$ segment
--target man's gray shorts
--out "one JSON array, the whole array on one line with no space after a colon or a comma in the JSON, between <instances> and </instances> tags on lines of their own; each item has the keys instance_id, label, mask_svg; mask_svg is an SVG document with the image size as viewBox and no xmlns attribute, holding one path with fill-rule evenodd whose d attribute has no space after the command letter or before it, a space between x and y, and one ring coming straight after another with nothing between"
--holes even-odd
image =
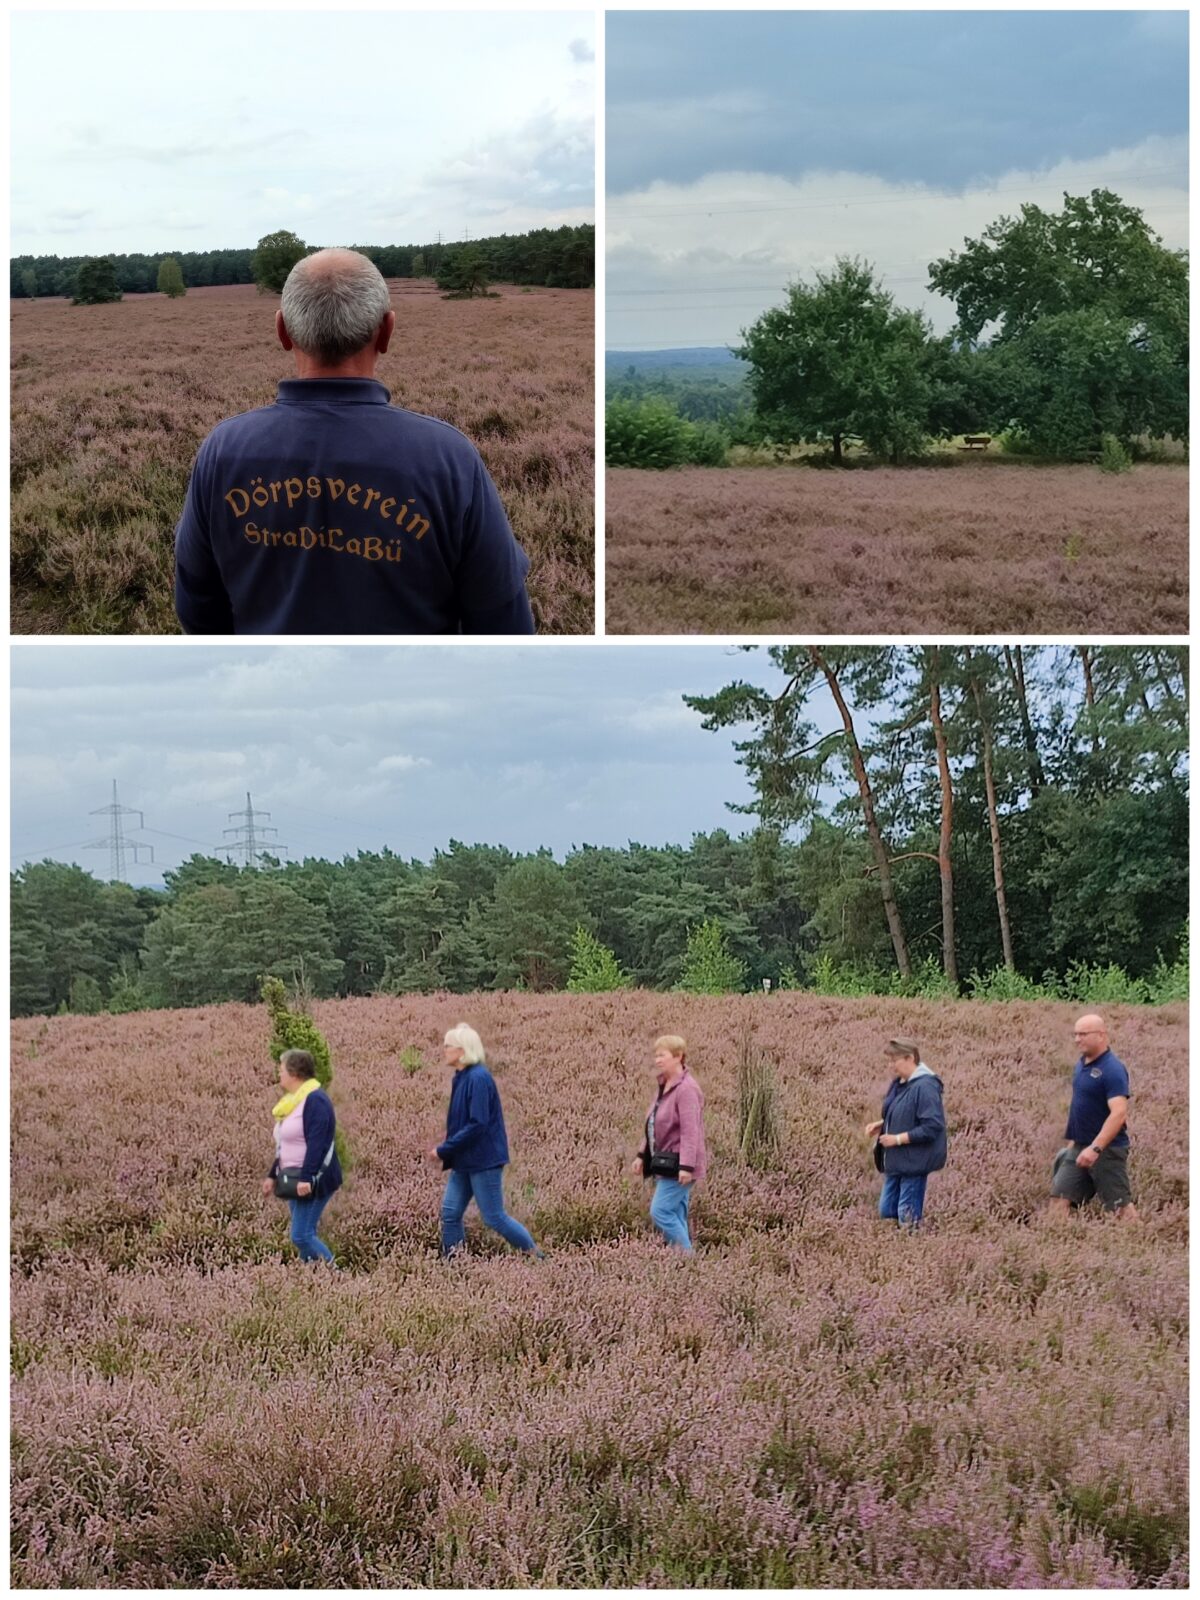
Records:
<instances>
[{"instance_id":1,"label":"man's gray shorts","mask_svg":"<svg viewBox=\"0 0 1200 1600\"><path fill-rule=\"evenodd\" d=\"M1105 1211L1114 1212L1133 1203L1128 1171L1129 1146L1104 1148L1090 1169L1077 1166L1076 1158L1083 1146L1073 1143L1060 1152L1054 1162L1052 1192L1055 1197L1067 1199L1072 1205L1083 1205L1098 1195Z\"/></svg>"}]
</instances>

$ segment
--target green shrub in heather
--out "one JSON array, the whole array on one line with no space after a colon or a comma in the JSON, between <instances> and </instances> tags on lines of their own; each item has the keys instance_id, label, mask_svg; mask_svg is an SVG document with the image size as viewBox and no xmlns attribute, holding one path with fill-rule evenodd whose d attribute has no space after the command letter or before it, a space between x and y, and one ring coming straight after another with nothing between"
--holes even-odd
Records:
<instances>
[{"instance_id":1,"label":"green shrub in heather","mask_svg":"<svg viewBox=\"0 0 1200 1600\"><path fill-rule=\"evenodd\" d=\"M1100 470L1110 473L1124 473L1131 470L1133 462L1131 453L1117 437L1109 432L1102 436L1099 463Z\"/></svg>"},{"instance_id":2,"label":"green shrub in heather","mask_svg":"<svg viewBox=\"0 0 1200 1600\"><path fill-rule=\"evenodd\" d=\"M718 995L743 991L746 981L746 964L729 950L725 934L718 919L706 919L701 925L689 931L683 963L683 969L678 989L685 993Z\"/></svg>"},{"instance_id":3,"label":"green shrub in heather","mask_svg":"<svg viewBox=\"0 0 1200 1600\"><path fill-rule=\"evenodd\" d=\"M270 1049L272 1059L278 1062L285 1051L293 1049L308 1051L315 1065L314 1075L323 1088L328 1088L332 1078L331 1052L328 1043L309 1015L289 1009L287 995L283 981L275 977L266 977L262 985L262 997L268 1008L272 1027Z\"/></svg>"},{"instance_id":4,"label":"green shrub in heather","mask_svg":"<svg viewBox=\"0 0 1200 1600\"><path fill-rule=\"evenodd\" d=\"M69 1013L79 1015L96 1015L104 1010L104 995L97 980L89 975L83 974L71 979L67 1008Z\"/></svg>"},{"instance_id":5,"label":"green shrub in heather","mask_svg":"<svg viewBox=\"0 0 1200 1600\"><path fill-rule=\"evenodd\" d=\"M613 952L582 926L578 925L572 938L572 958L567 990L573 993L593 993L608 992L627 988L632 985L632 977L622 969Z\"/></svg>"},{"instance_id":6,"label":"green shrub in heather","mask_svg":"<svg viewBox=\"0 0 1200 1600\"><path fill-rule=\"evenodd\" d=\"M652 469L663 469L687 463L692 426L666 400L652 398L640 400L613 399L605 409L605 457L607 465Z\"/></svg>"},{"instance_id":7,"label":"green shrub in heather","mask_svg":"<svg viewBox=\"0 0 1200 1600\"><path fill-rule=\"evenodd\" d=\"M311 1017L302 1011L289 1009L288 998L283 982L275 977L265 977L262 986L262 997L268 1008L271 1024L270 1054L277 1063L284 1052L292 1049L308 1051L314 1062L314 1077L328 1092L333 1078L330 1045ZM338 1159L345 1171L350 1164L349 1150L340 1120L335 1135L335 1146Z\"/></svg>"}]
</instances>

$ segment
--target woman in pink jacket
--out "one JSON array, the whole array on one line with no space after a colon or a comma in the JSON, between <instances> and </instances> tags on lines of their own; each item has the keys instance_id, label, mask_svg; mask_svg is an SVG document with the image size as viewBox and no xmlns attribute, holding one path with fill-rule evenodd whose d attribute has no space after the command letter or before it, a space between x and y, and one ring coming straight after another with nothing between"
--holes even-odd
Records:
<instances>
[{"instance_id":1,"label":"woman in pink jacket","mask_svg":"<svg viewBox=\"0 0 1200 1600\"><path fill-rule=\"evenodd\" d=\"M667 1241L690 1254L692 1247L688 1225L688 1211L694 1186L705 1174L707 1161L703 1125L704 1095L686 1067L686 1046L683 1037L672 1035L660 1037L654 1045L654 1064L659 1087L657 1096L648 1113L643 1145L630 1170L656 1182L650 1210L651 1219Z\"/></svg>"}]
</instances>

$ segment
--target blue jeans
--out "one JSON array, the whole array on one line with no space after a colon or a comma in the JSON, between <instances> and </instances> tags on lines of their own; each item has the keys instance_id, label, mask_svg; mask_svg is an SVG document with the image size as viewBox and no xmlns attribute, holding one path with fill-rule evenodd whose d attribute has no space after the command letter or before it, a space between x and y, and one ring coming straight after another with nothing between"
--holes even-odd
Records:
<instances>
[{"instance_id":1,"label":"blue jeans","mask_svg":"<svg viewBox=\"0 0 1200 1600\"><path fill-rule=\"evenodd\" d=\"M880 1200L879 1213L882 1219L897 1221L900 1226L915 1228L922 1219L928 1174L903 1176L885 1175Z\"/></svg>"},{"instance_id":2,"label":"blue jeans","mask_svg":"<svg viewBox=\"0 0 1200 1600\"><path fill-rule=\"evenodd\" d=\"M540 1254L534 1240L525 1227L505 1212L502 1193L502 1167L466 1172L454 1170L450 1172L443 1199L441 1213L442 1253L445 1257L465 1244L463 1217L473 1197L484 1224L498 1233L518 1250Z\"/></svg>"},{"instance_id":3,"label":"blue jeans","mask_svg":"<svg viewBox=\"0 0 1200 1600\"><path fill-rule=\"evenodd\" d=\"M320 1260L331 1263L335 1260L328 1246L316 1235L321 1216L331 1196L327 1196L293 1199L288 1202L291 1213L291 1238L303 1261Z\"/></svg>"},{"instance_id":4,"label":"blue jeans","mask_svg":"<svg viewBox=\"0 0 1200 1600\"><path fill-rule=\"evenodd\" d=\"M650 1212L651 1220L667 1241L689 1254L692 1250L688 1224L688 1216L692 1185L684 1185L671 1178L657 1178L655 1182L655 1190L651 1203Z\"/></svg>"}]
</instances>

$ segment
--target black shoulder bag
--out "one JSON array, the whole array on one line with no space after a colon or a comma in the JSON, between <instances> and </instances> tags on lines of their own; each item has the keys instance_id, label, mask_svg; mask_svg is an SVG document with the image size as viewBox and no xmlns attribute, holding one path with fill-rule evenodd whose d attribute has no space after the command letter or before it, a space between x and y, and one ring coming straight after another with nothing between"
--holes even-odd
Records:
<instances>
[{"instance_id":1,"label":"black shoulder bag","mask_svg":"<svg viewBox=\"0 0 1200 1600\"><path fill-rule=\"evenodd\" d=\"M312 1188L310 1196L300 1196L297 1191L299 1183L305 1181L302 1169L296 1168L280 1169L275 1176L274 1185L274 1196L282 1200L307 1199L315 1196L322 1177L328 1168L334 1154L336 1139L332 1143L315 1177L311 1180Z\"/></svg>"},{"instance_id":2,"label":"black shoulder bag","mask_svg":"<svg viewBox=\"0 0 1200 1600\"><path fill-rule=\"evenodd\" d=\"M648 1116L646 1135L647 1151L643 1158L643 1172L645 1177L666 1178L678 1181L680 1169L680 1158L677 1152L656 1151L654 1147L653 1134L654 1118Z\"/></svg>"}]
</instances>

